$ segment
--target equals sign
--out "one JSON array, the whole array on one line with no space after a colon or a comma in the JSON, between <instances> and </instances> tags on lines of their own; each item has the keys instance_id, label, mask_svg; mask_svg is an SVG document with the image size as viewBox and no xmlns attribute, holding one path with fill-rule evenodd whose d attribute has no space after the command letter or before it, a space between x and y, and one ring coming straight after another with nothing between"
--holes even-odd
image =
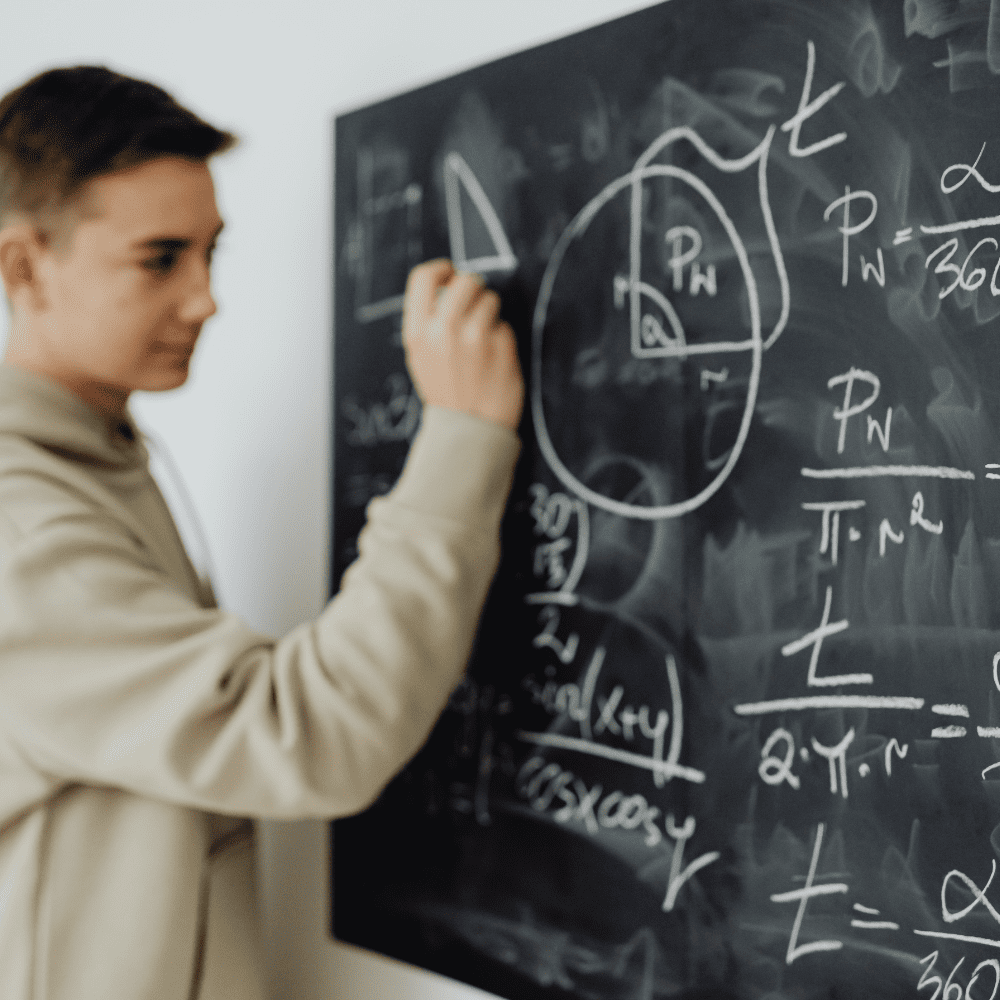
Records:
<instances>
[{"instance_id":1,"label":"equals sign","mask_svg":"<svg viewBox=\"0 0 1000 1000\"><path fill-rule=\"evenodd\" d=\"M936 714L948 717L969 718L969 711L967 705L957 704L939 704L931 706L931 711ZM960 738L968 735L965 727L956 725L935 728L932 732L932 738Z\"/></svg>"},{"instance_id":2,"label":"equals sign","mask_svg":"<svg viewBox=\"0 0 1000 1000\"><path fill-rule=\"evenodd\" d=\"M878 920L851 919L851 927L867 929L878 929L899 930L899 924L892 921ZM853 909L859 913L871 916L879 916L881 911L855 903Z\"/></svg>"},{"instance_id":3,"label":"equals sign","mask_svg":"<svg viewBox=\"0 0 1000 1000\"><path fill-rule=\"evenodd\" d=\"M986 472L986 478L995 480L1000 479L1000 474L993 472ZM989 470L996 470L1000 469L1000 464L988 464L984 467Z\"/></svg>"},{"instance_id":4,"label":"equals sign","mask_svg":"<svg viewBox=\"0 0 1000 1000\"><path fill-rule=\"evenodd\" d=\"M893 244L895 247L911 240L913 235L913 227L906 228L896 232Z\"/></svg>"}]
</instances>

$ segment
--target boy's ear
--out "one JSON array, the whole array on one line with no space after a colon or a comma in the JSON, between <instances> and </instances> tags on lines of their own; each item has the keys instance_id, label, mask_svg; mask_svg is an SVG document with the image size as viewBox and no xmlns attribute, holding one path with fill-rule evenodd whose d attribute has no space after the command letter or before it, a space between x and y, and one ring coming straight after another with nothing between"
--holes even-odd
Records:
<instances>
[{"instance_id":1,"label":"boy's ear","mask_svg":"<svg viewBox=\"0 0 1000 1000\"><path fill-rule=\"evenodd\" d=\"M13 309L28 309L34 311L44 306L45 299L40 264L45 248L44 240L34 226L26 221L19 221L0 228L0 272L8 300Z\"/></svg>"}]
</instances>

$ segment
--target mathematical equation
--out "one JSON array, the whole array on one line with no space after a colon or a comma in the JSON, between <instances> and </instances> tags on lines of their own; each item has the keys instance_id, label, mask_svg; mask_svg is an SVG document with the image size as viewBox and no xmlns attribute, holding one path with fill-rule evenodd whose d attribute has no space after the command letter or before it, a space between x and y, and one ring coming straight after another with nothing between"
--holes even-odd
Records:
<instances>
[{"instance_id":1,"label":"mathematical equation","mask_svg":"<svg viewBox=\"0 0 1000 1000\"><path fill-rule=\"evenodd\" d=\"M855 803L906 794L937 767L939 748L971 747L978 784L999 778L1000 641L981 628L969 674L890 670L877 642L913 642L912 663L920 661L919 639L882 627L857 585L859 565L878 568L888 591L929 551L945 560L971 509L1000 478L1000 452L977 464L939 464L941 450L897 396L887 351L861 363L844 348L833 367L794 373L796 391L818 403L810 412L816 460L795 461L794 512L815 591L751 641L733 640L745 674L721 698L662 624L676 621L654 603L695 609L699 595L658 593L656 569L683 548L684 532L737 478L769 411L760 397L782 349L796 338L796 273L788 255L808 243L832 262L807 278L829 282L829 295L900 302L904 293L922 295L923 319L1000 298L1000 238L979 233L1000 224L989 200L1000 193L982 141L936 173L934 195L947 220L938 224L923 210L900 214L907 200L839 182L803 186L791 225L776 174L856 156L842 80L817 88L817 47L811 39L796 54L795 113L778 117L763 93L785 94L785 80L771 75L749 99L755 124L720 143L710 109L649 130L574 216L560 213L545 234L544 268L531 315L528 391L534 462L516 506L526 553L509 634L527 619L530 636L510 657L509 676L464 680L449 700L446 768L427 800L487 828L506 812L567 832L625 862L656 895L661 912L677 916L737 870L730 832L697 807L744 772L730 760L718 765L705 747L724 732L742 737L749 801L807 830L805 861L791 877L771 880L763 897L770 949L788 968L859 944L901 954L915 993L936 1000L996 1000L1000 983L1000 911L994 906L996 865L948 864L931 915L886 899L851 873L829 845ZM492 169L450 137L433 161L434 183L414 180L400 151L364 149L357 155L357 199L344 254L354 283L353 318L367 332L400 317L405 271L420 260L431 189L441 198L449 252L460 268L506 279L518 273L529 244L506 233L508 189L531 175L523 156L511 148L493 149ZM339 403L346 444L360 452L412 440L419 424L419 403L402 370ZM596 113L585 121L578 151L587 164L599 163L613 148L613 115L594 84ZM624 579L625 598L598 599L599 544ZM547 148L556 174L571 170L578 147L556 142ZM887 93L898 77L881 48L873 87ZM369 477L346 480L354 507L366 500ZM576 307L583 273L593 298ZM715 697L724 720L701 710ZM680 85L666 91L682 106Z\"/></svg>"},{"instance_id":2,"label":"mathematical equation","mask_svg":"<svg viewBox=\"0 0 1000 1000\"><path fill-rule=\"evenodd\" d=\"M891 941L893 935L906 934L927 939L961 943L974 951L1000 948L1000 938L989 938L962 932L960 923L972 915L986 913L994 924L1000 925L1000 914L986 896L996 874L997 865L994 859L988 879L981 888L968 875L956 869L949 871L942 881L939 900L942 924L956 926L955 931L931 930L904 926L911 913L885 914L879 909L857 901L839 915L856 932L873 933ZM810 941L800 941L810 906L821 900L843 897L846 903L853 891L847 881L832 881L837 875L824 877L819 871L826 828L824 822L816 825L808 869L801 887L775 893L770 896L772 902L780 905L795 904L795 912L786 952L786 963L790 965L808 955L841 951L845 945L841 938L814 936ZM966 956L960 957L943 979L937 967L940 951L933 951L920 960L923 970L916 984L916 990L933 989L931 1000L939 997L970 1000L995 996L1000 988L1000 959L987 957L970 969L962 970ZM952 909L959 891L963 901L971 895L971 901Z\"/></svg>"}]
</instances>

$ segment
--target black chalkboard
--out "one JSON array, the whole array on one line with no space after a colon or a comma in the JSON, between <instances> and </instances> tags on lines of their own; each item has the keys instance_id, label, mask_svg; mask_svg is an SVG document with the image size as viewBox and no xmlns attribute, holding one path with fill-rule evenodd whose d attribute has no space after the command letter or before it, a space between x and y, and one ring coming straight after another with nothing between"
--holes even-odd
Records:
<instances>
[{"instance_id":1,"label":"black chalkboard","mask_svg":"<svg viewBox=\"0 0 1000 1000\"><path fill-rule=\"evenodd\" d=\"M504 556L468 674L427 745L368 813L334 825L334 935L518 1000L686 997L993 999L1000 989L1000 520L1000 3L975 0L674 0L336 119L334 581L351 561L366 502L394 482L419 419L399 344L399 298L409 266L445 254L488 274L518 335L531 398L522 429L525 448L504 528Z\"/></svg>"}]
</instances>

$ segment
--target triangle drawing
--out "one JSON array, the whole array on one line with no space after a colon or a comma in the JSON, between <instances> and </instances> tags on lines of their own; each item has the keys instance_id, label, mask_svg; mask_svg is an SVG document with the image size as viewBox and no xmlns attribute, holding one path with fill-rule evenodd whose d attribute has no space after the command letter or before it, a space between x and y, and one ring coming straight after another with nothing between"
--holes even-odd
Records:
<instances>
[{"instance_id":1,"label":"triangle drawing","mask_svg":"<svg viewBox=\"0 0 1000 1000\"><path fill-rule=\"evenodd\" d=\"M444 162L444 178L449 239L452 259L457 269L479 273L496 272L512 272L517 269L518 263L496 212L475 175L461 155L453 151L446 156ZM465 227L463 219L461 191L463 187L477 210L495 249L495 255L477 257L470 260L466 255Z\"/></svg>"}]
</instances>

